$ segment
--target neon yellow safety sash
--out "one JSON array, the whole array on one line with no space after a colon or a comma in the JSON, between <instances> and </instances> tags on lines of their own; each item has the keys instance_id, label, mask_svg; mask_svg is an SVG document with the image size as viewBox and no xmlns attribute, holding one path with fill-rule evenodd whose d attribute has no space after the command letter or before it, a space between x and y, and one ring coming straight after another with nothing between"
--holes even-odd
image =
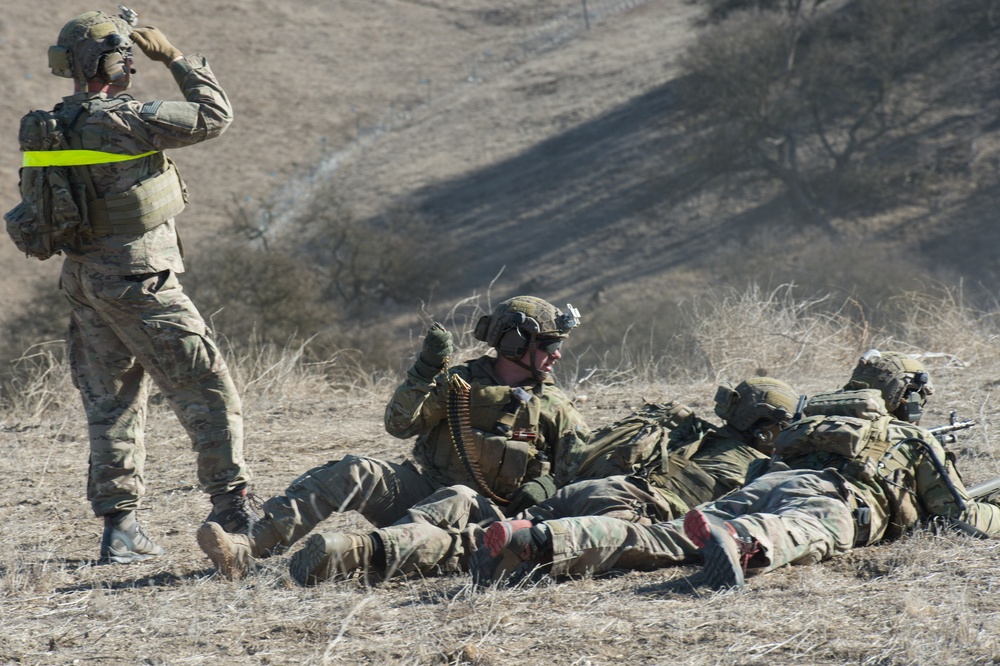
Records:
<instances>
[{"instance_id":1,"label":"neon yellow safety sash","mask_svg":"<svg viewBox=\"0 0 1000 666\"><path fill-rule=\"evenodd\" d=\"M27 151L23 153L23 167L76 166L82 166L126 161L139 159L160 152L154 150L135 155L125 155L93 150L70 150Z\"/></svg>"}]
</instances>

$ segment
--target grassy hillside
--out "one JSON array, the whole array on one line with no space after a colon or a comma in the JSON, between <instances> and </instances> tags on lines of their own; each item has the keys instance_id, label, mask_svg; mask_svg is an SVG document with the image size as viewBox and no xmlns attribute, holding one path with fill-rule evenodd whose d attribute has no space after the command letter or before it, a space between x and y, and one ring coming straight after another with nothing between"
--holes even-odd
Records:
<instances>
[{"instance_id":1,"label":"grassy hillside","mask_svg":"<svg viewBox=\"0 0 1000 666\"><path fill-rule=\"evenodd\" d=\"M319 192L332 192L359 223L377 228L397 210L420 218L422 238L447 253L448 279L416 275L409 282L438 317L460 298L491 288L496 296L534 289L555 300L586 304L595 315L610 301L635 320L643 310L671 308L713 286L796 282L808 294L835 292L856 296L872 309L896 290L962 283L968 295L995 294L999 277L992 219L1000 185L1000 143L997 138L996 30L989 1L949 0L946 8L965 22L944 24L934 41L932 65L911 70L895 82L900 98L919 111L905 133L888 136L868 157L882 160L893 204L851 210L830 220L831 232L806 223L775 184L750 170L718 178L701 162L708 119L692 111L683 58L708 27L702 20L707 3L666 0L646 1L590 0L588 23L576 1L486 3L352 2L307 7L246 3L212 6L180 0L144 13L186 50L204 51L234 99L238 120L220 140L175 154L191 185L192 202L181 224L189 257L189 285L208 312L236 305L224 294L206 294L199 284L211 279L220 244L232 240L231 219L268 212L278 233ZM50 15L72 14L88 6L64 0L42 0L41 9L19 5L0 25L0 48L15 66L11 92L0 111L11 128L24 109L48 104L67 90L44 67L44 48L54 32ZM24 303L36 279L52 285L58 262L23 261L8 243L0 251L11 272L0 299L7 311ZM168 93L173 89L165 70L139 60L138 98ZM410 294L378 304L382 319L413 313L419 298ZM11 152L0 179L4 200L13 200L17 156ZM840 0L820 4L819 16L858 4Z\"/></svg>"}]
</instances>

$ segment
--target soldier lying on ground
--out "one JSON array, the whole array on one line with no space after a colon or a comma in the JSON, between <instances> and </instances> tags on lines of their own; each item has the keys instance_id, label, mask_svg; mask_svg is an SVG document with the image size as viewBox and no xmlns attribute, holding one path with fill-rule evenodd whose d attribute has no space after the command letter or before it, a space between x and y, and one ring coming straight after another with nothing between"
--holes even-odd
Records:
<instances>
[{"instance_id":1,"label":"soldier lying on ground","mask_svg":"<svg viewBox=\"0 0 1000 666\"><path fill-rule=\"evenodd\" d=\"M580 468L583 475L618 472L616 476L578 481L560 488L554 496L524 510L520 515L538 520L565 516L604 515L647 524L685 514L689 507L709 501L743 484L750 464L766 462L776 434L790 422L798 398L784 382L759 376L741 383L735 388L721 386L716 397L716 412L727 424L719 429L703 421L681 406L650 406L646 409L595 434L588 461ZM424 575L465 571L488 526L520 510L520 506L502 506L464 485L439 489L393 525L365 534L326 533L314 535L290 560L290 573L298 583L308 585L359 573L372 582L415 572ZM671 434L690 431L695 439L668 441L666 427L659 421L669 421L677 427ZM375 543L382 545L384 560L372 557ZM620 466L627 466L633 474L622 476ZM611 462L637 460L630 464Z\"/></svg>"},{"instance_id":2,"label":"soldier lying on ground","mask_svg":"<svg viewBox=\"0 0 1000 666\"><path fill-rule=\"evenodd\" d=\"M479 319L474 335L498 352L446 369L453 347L451 334L439 324L431 325L418 358L386 408L384 421L387 432L398 438L417 436L412 451L415 462L393 463L353 454L313 469L294 480L284 493L264 502L264 515L247 535L230 535L213 522L206 522L197 532L198 543L224 576L237 577L253 569L255 559L269 556L301 539L334 512L357 511L376 527L386 527L403 518L411 507L440 489L457 485L506 505L527 506L548 496L571 479L586 456L590 432L576 408L551 379L552 369L561 357L560 347L579 321L579 313L569 305L567 313L534 296L518 296L500 303L491 315ZM341 540L329 545L323 535L313 535L306 547L311 552L332 547L364 550L365 557L381 563L390 545L377 540L377 534L360 544Z\"/></svg>"},{"instance_id":3,"label":"soldier lying on ground","mask_svg":"<svg viewBox=\"0 0 1000 666\"><path fill-rule=\"evenodd\" d=\"M1000 505L971 501L952 463L933 435L917 425L924 402L933 390L922 363L898 353L871 351L862 357L842 395L827 394L826 405L840 403L854 416L821 414L800 419L776 438L774 470L726 497L692 510L685 517L651 526L602 517L583 517L534 523L523 520L496 523L489 528L472 565L474 578L481 585L502 581L509 584L548 573L554 575L595 573L615 568L649 569L703 560L706 583L714 587L742 587L745 572L761 573L789 564L812 564L863 546L899 536L924 519L941 519L978 535L1000 536Z\"/></svg>"}]
</instances>

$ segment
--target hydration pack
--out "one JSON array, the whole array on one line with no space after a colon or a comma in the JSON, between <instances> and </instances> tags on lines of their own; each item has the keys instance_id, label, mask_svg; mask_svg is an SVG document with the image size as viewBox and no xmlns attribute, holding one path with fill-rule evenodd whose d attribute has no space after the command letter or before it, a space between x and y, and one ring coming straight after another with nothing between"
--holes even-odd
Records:
<instances>
[{"instance_id":1,"label":"hydration pack","mask_svg":"<svg viewBox=\"0 0 1000 666\"><path fill-rule=\"evenodd\" d=\"M7 231L19 250L29 256L44 260L59 252L61 248L69 244L78 233L89 231L90 226L87 214L87 186L84 180L74 177L74 167L46 166L42 167L22 167L19 171L21 202L4 215ZM27 113L20 122L19 141L22 151L65 150L69 147L60 116L50 111L37 110Z\"/></svg>"}]
</instances>

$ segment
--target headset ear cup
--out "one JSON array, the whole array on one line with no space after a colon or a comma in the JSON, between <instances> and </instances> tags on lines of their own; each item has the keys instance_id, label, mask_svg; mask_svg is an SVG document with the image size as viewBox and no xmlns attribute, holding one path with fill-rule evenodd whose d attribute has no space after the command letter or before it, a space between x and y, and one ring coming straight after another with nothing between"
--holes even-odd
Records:
<instances>
[{"instance_id":1,"label":"headset ear cup","mask_svg":"<svg viewBox=\"0 0 1000 666\"><path fill-rule=\"evenodd\" d=\"M518 328L512 328L503 334L497 344L497 349L500 356L512 359L518 359L527 351L528 341L523 335Z\"/></svg>"},{"instance_id":2,"label":"headset ear cup","mask_svg":"<svg viewBox=\"0 0 1000 666\"><path fill-rule=\"evenodd\" d=\"M98 68L98 74L104 83L109 84L115 84L128 74L124 56L119 52L112 52L101 57Z\"/></svg>"}]
</instances>

